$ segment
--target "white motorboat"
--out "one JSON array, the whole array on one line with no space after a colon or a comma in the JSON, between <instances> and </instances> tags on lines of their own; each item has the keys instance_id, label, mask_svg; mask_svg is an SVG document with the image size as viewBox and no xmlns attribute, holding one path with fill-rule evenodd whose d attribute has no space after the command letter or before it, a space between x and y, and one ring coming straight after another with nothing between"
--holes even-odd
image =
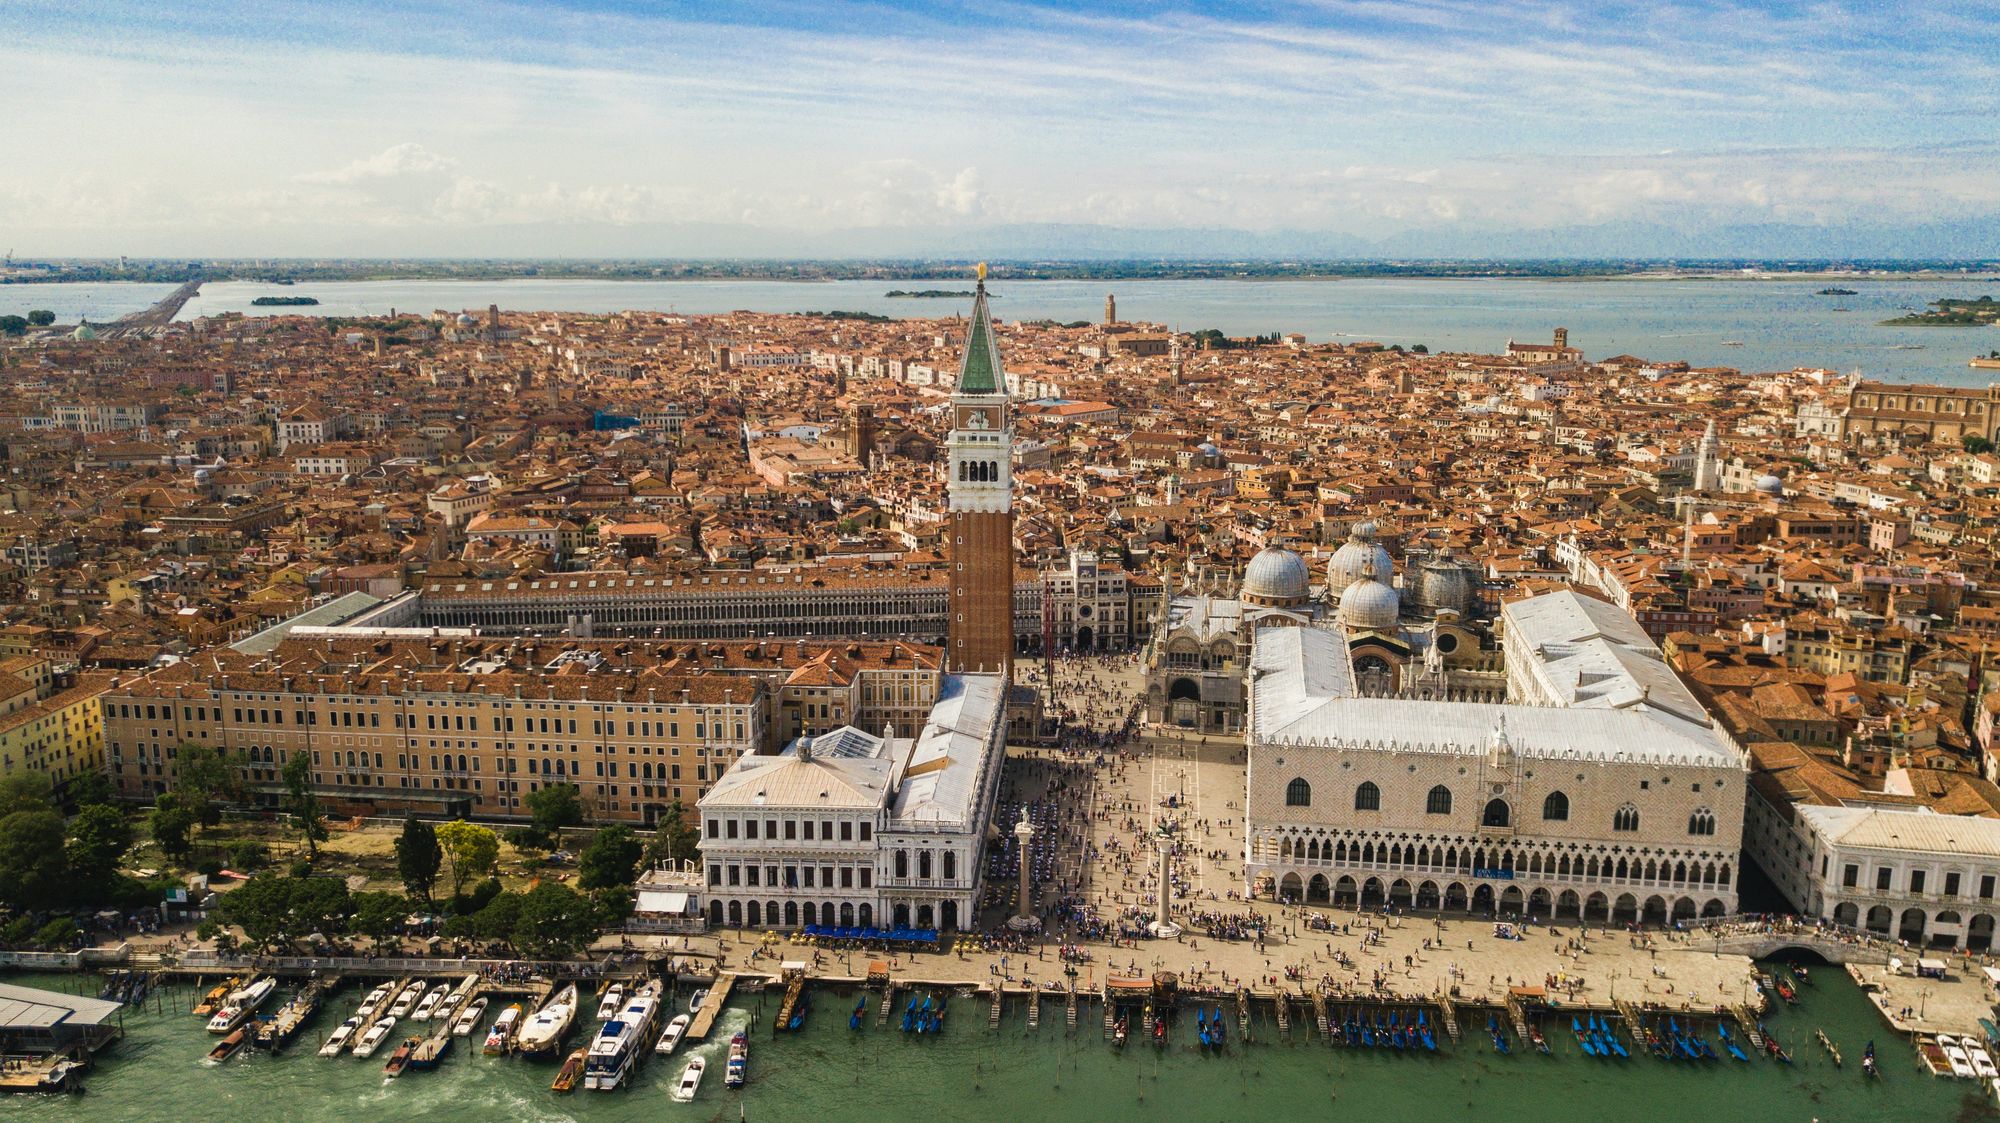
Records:
<instances>
[{"instance_id":1,"label":"white motorboat","mask_svg":"<svg viewBox=\"0 0 2000 1123\"><path fill-rule=\"evenodd\" d=\"M1971 1063L1966 1051L1956 1038L1940 1034L1938 1041L1945 1054L1947 1062L1955 1077L1968 1079L1976 1078L1977 1074Z\"/></svg>"},{"instance_id":2,"label":"white motorboat","mask_svg":"<svg viewBox=\"0 0 2000 1123\"><path fill-rule=\"evenodd\" d=\"M699 1011L704 1003L709 992L705 989L695 991L690 997L688 1009L691 1014Z\"/></svg>"},{"instance_id":3,"label":"white motorboat","mask_svg":"<svg viewBox=\"0 0 2000 1123\"><path fill-rule=\"evenodd\" d=\"M1983 1080L2000 1077L2000 1070L1985 1047L1978 1044L1969 1035L1961 1038L1962 1045L1977 1076Z\"/></svg>"},{"instance_id":4,"label":"white motorboat","mask_svg":"<svg viewBox=\"0 0 2000 1123\"><path fill-rule=\"evenodd\" d=\"M520 1004L511 1004L500 1013L486 1036L482 1052L486 1055L497 1055L504 1052L509 1044L523 1012Z\"/></svg>"},{"instance_id":5,"label":"white motorboat","mask_svg":"<svg viewBox=\"0 0 2000 1123\"><path fill-rule=\"evenodd\" d=\"M373 988L365 998L357 1010L355 1016L364 1023L370 1020L380 1009L383 1003L390 997L394 984L386 983Z\"/></svg>"},{"instance_id":6,"label":"white motorboat","mask_svg":"<svg viewBox=\"0 0 2000 1123\"><path fill-rule=\"evenodd\" d=\"M227 1034L247 1020L273 993L277 985L277 978L267 976L231 993L222 1007L212 1016L207 1025L208 1033L219 1035Z\"/></svg>"},{"instance_id":7,"label":"white motorboat","mask_svg":"<svg viewBox=\"0 0 2000 1123\"><path fill-rule=\"evenodd\" d=\"M622 984L614 983L605 992L596 1011L596 1020L603 1021L612 1018L622 1008L625 997L625 990Z\"/></svg>"},{"instance_id":8,"label":"white motorboat","mask_svg":"<svg viewBox=\"0 0 2000 1123\"><path fill-rule=\"evenodd\" d=\"M469 1037L476 1029L488 1005L488 1000L483 996L474 999L463 1011L459 1013L452 1026L452 1036Z\"/></svg>"},{"instance_id":9,"label":"white motorboat","mask_svg":"<svg viewBox=\"0 0 2000 1123\"><path fill-rule=\"evenodd\" d=\"M421 981L415 981L397 995L389 1010L391 1016L401 1018L408 1016L425 993L427 984Z\"/></svg>"},{"instance_id":10,"label":"white motorboat","mask_svg":"<svg viewBox=\"0 0 2000 1123\"><path fill-rule=\"evenodd\" d=\"M645 1037L650 1035L658 1005L660 984L654 980L629 997L611 1019L605 1021L592 1045L585 1064L584 1085L587 1090L612 1091L625 1083L636 1070L643 1055Z\"/></svg>"},{"instance_id":11,"label":"white motorboat","mask_svg":"<svg viewBox=\"0 0 2000 1123\"><path fill-rule=\"evenodd\" d=\"M416 1005L411 1013L412 1020L427 1021L434 1017L448 993L442 986L429 990Z\"/></svg>"},{"instance_id":12,"label":"white motorboat","mask_svg":"<svg viewBox=\"0 0 2000 1123\"><path fill-rule=\"evenodd\" d=\"M686 1033L691 1021L690 1015L680 1014L671 1020L659 1038L655 1046L655 1053L659 1055L670 1055L677 1047Z\"/></svg>"},{"instance_id":13,"label":"white motorboat","mask_svg":"<svg viewBox=\"0 0 2000 1123\"><path fill-rule=\"evenodd\" d=\"M578 993L576 985L571 983L533 1015L520 1030L517 1039L517 1051L533 1057L553 1055L559 1048L563 1037L568 1031L577 1013Z\"/></svg>"},{"instance_id":14,"label":"white motorboat","mask_svg":"<svg viewBox=\"0 0 2000 1123\"><path fill-rule=\"evenodd\" d=\"M671 1095L674 1100L680 1102L690 1102L695 1098L705 1067L705 1060L700 1057L694 1057L687 1065Z\"/></svg>"},{"instance_id":15,"label":"white motorboat","mask_svg":"<svg viewBox=\"0 0 2000 1123\"><path fill-rule=\"evenodd\" d=\"M370 1057L393 1032L398 1018L389 1015L368 1028L354 1048L354 1055L363 1058Z\"/></svg>"},{"instance_id":16,"label":"white motorboat","mask_svg":"<svg viewBox=\"0 0 2000 1123\"><path fill-rule=\"evenodd\" d=\"M362 1019L358 1016L348 1018L337 1027L318 1051L318 1055L324 1057L333 1057L346 1049L362 1026Z\"/></svg>"}]
</instances>

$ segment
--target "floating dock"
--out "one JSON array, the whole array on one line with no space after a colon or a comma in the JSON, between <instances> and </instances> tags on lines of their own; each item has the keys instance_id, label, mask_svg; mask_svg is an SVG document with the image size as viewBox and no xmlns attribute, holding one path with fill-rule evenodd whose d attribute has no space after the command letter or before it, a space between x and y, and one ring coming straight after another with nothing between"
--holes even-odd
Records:
<instances>
[{"instance_id":1,"label":"floating dock","mask_svg":"<svg viewBox=\"0 0 2000 1123\"><path fill-rule=\"evenodd\" d=\"M695 1011L686 1035L690 1040L701 1040L707 1037L724 1008L737 979L736 973L722 972L717 976L700 1008ZM780 1021L789 1012L789 1002L780 1010ZM788 990L788 998L792 997Z\"/></svg>"}]
</instances>

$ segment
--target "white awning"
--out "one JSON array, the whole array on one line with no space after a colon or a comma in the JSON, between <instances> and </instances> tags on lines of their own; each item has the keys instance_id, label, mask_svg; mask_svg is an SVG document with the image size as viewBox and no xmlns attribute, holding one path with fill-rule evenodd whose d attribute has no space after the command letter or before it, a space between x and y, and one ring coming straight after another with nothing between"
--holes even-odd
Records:
<instances>
[{"instance_id":1,"label":"white awning","mask_svg":"<svg viewBox=\"0 0 2000 1123\"><path fill-rule=\"evenodd\" d=\"M635 912L646 913L680 915L689 912L690 894L683 892L674 892L654 890L643 890L638 893L635 908Z\"/></svg>"}]
</instances>

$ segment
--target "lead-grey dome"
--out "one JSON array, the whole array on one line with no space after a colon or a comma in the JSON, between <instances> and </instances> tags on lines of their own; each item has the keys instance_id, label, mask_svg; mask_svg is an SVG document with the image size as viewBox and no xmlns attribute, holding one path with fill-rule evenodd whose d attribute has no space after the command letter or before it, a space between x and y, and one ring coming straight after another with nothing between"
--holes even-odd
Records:
<instances>
[{"instance_id":1,"label":"lead-grey dome","mask_svg":"<svg viewBox=\"0 0 2000 1123\"><path fill-rule=\"evenodd\" d=\"M1348 586L1341 594L1337 615L1341 624L1351 629L1372 630L1394 629L1400 617L1400 598L1395 589L1377 579L1372 566L1362 577Z\"/></svg>"},{"instance_id":2,"label":"lead-grey dome","mask_svg":"<svg viewBox=\"0 0 2000 1123\"><path fill-rule=\"evenodd\" d=\"M1378 579L1387 580L1394 572L1393 560L1387 550L1376 541L1377 525L1372 521L1361 521L1352 526L1349 538L1334 554L1327 567L1328 595L1337 597L1371 570Z\"/></svg>"},{"instance_id":3,"label":"lead-grey dome","mask_svg":"<svg viewBox=\"0 0 2000 1123\"><path fill-rule=\"evenodd\" d=\"M1782 495L1784 487L1782 478L1774 474L1766 474L1758 476L1753 482L1753 486L1756 491L1762 494L1775 496Z\"/></svg>"},{"instance_id":4,"label":"lead-grey dome","mask_svg":"<svg viewBox=\"0 0 2000 1123\"><path fill-rule=\"evenodd\" d=\"M1310 570L1303 558L1292 551L1277 547L1267 547L1254 556L1246 568L1242 589L1242 599L1251 603L1269 606L1292 606L1304 602L1309 594Z\"/></svg>"}]
</instances>

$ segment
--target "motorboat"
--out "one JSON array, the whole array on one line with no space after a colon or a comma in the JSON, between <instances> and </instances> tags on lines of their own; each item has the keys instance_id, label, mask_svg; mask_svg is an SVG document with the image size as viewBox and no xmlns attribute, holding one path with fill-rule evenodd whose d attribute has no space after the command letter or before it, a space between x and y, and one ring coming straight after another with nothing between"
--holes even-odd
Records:
<instances>
[{"instance_id":1,"label":"motorboat","mask_svg":"<svg viewBox=\"0 0 2000 1123\"><path fill-rule=\"evenodd\" d=\"M434 1018L448 994L442 985L440 986L429 990L416 1005L411 1012L411 1017L418 1021L428 1021Z\"/></svg>"},{"instance_id":2,"label":"motorboat","mask_svg":"<svg viewBox=\"0 0 2000 1123\"><path fill-rule=\"evenodd\" d=\"M738 1032L732 1038L726 1063L725 1078L725 1086L731 1088L742 1088L747 1079L748 1038L744 1032Z\"/></svg>"},{"instance_id":3,"label":"motorboat","mask_svg":"<svg viewBox=\"0 0 2000 1123\"><path fill-rule=\"evenodd\" d=\"M558 1050L576 1015L578 996L577 986L573 983L567 986L532 1016L518 1033L516 1050L531 1057L551 1056Z\"/></svg>"},{"instance_id":4,"label":"motorboat","mask_svg":"<svg viewBox=\"0 0 2000 1123\"><path fill-rule=\"evenodd\" d=\"M398 1020L394 1016L384 1018L368 1028L354 1048L354 1055L361 1058L369 1058L390 1035L394 1030Z\"/></svg>"},{"instance_id":5,"label":"motorboat","mask_svg":"<svg viewBox=\"0 0 2000 1123\"><path fill-rule=\"evenodd\" d=\"M1960 1078L1975 1078L1977 1074L1970 1061L1968 1054L1956 1037L1940 1033L1937 1038L1939 1046L1943 1049L1945 1057L1953 1075Z\"/></svg>"},{"instance_id":6,"label":"motorboat","mask_svg":"<svg viewBox=\"0 0 2000 1123\"><path fill-rule=\"evenodd\" d=\"M363 1020L358 1016L348 1018L338 1026L319 1049L318 1054L323 1057L331 1057L336 1056L347 1048L361 1028Z\"/></svg>"},{"instance_id":7,"label":"motorboat","mask_svg":"<svg viewBox=\"0 0 2000 1123\"><path fill-rule=\"evenodd\" d=\"M394 984L386 983L377 986L370 991L356 1011L355 1017L365 1024L372 1019L390 997L394 989Z\"/></svg>"},{"instance_id":8,"label":"motorboat","mask_svg":"<svg viewBox=\"0 0 2000 1123\"><path fill-rule=\"evenodd\" d=\"M233 992L210 1019L206 1027L211 1034L222 1035L229 1033L249 1018L270 996L276 990L277 982L275 977L267 976Z\"/></svg>"},{"instance_id":9,"label":"motorboat","mask_svg":"<svg viewBox=\"0 0 2000 1123\"><path fill-rule=\"evenodd\" d=\"M680 1014L671 1020L656 1042L654 1050L657 1055L670 1055L678 1046L686 1033L691 1021L690 1015Z\"/></svg>"},{"instance_id":10,"label":"motorboat","mask_svg":"<svg viewBox=\"0 0 2000 1123\"><path fill-rule=\"evenodd\" d=\"M384 1074L391 1078L399 1077L409 1066L412 1056L423 1040L421 1037L412 1036L404 1039L384 1066Z\"/></svg>"},{"instance_id":11,"label":"motorboat","mask_svg":"<svg viewBox=\"0 0 2000 1123\"><path fill-rule=\"evenodd\" d=\"M207 1059L212 1062L219 1063L227 1060L242 1048L248 1037L247 1031L240 1027L226 1034L208 1053Z\"/></svg>"},{"instance_id":12,"label":"motorboat","mask_svg":"<svg viewBox=\"0 0 2000 1123\"><path fill-rule=\"evenodd\" d=\"M709 992L707 989L700 989L693 992L689 998L688 1007L689 1013L697 1013L704 1004Z\"/></svg>"},{"instance_id":13,"label":"motorboat","mask_svg":"<svg viewBox=\"0 0 2000 1123\"><path fill-rule=\"evenodd\" d=\"M2000 1068L1996 1068L1995 1062L1985 1048L1977 1044L1968 1036L1963 1036L1960 1041L1977 1076L1984 1080L1989 1080L2000 1076Z\"/></svg>"},{"instance_id":14,"label":"motorboat","mask_svg":"<svg viewBox=\"0 0 2000 1123\"><path fill-rule=\"evenodd\" d=\"M573 1091L582 1075L587 1059L587 1049L578 1049L570 1053L561 1066L551 1084L551 1090L558 1093L568 1093Z\"/></svg>"},{"instance_id":15,"label":"motorboat","mask_svg":"<svg viewBox=\"0 0 2000 1123\"><path fill-rule=\"evenodd\" d=\"M625 987L619 983L613 983L605 991L596 1010L596 1020L604 1021L614 1017L622 1007L625 996Z\"/></svg>"},{"instance_id":16,"label":"motorboat","mask_svg":"<svg viewBox=\"0 0 2000 1123\"><path fill-rule=\"evenodd\" d=\"M482 1051L486 1055L498 1055L505 1052L512 1039L514 1031L522 1016L522 1007L518 1004L511 1004L499 1014L486 1036Z\"/></svg>"},{"instance_id":17,"label":"motorboat","mask_svg":"<svg viewBox=\"0 0 2000 1123\"><path fill-rule=\"evenodd\" d=\"M409 1016L423 996L428 985L420 980L412 983L398 994L389 1008L390 1015L400 1019Z\"/></svg>"},{"instance_id":18,"label":"motorboat","mask_svg":"<svg viewBox=\"0 0 2000 1123\"><path fill-rule=\"evenodd\" d=\"M584 1085L587 1090L612 1091L624 1084L636 1070L643 1054L644 1040L650 1033L658 1005L660 984L656 981L647 984L629 997L609 1020L604 1021L591 1045L585 1068Z\"/></svg>"},{"instance_id":19,"label":"motorboat","mask_svg":"<svg viewBox=\"0 0 2000 1123\"><path fill-rule=\"evenodd\" d=\"M670 1095L676 1102L691 1102L695 1097L705 1069L705 1060L699 1056L692 1058L683 1071L677 1084Z\"/></svg>"},{"instance_id":20,"label":"motorboat","mask_svg":"<svg viewBox=\"0 0 2000 1123\"><path fill-rule=\"evenodd\" d=\"M231 977L214 987L199 1001L194 1005L191 1012L197 1017L205 1019L212 1017L238 987L242 981L240 977Z\"/></svg>"},{"instance_id":21,"label":"motorboat","mask_svg":"<svg viewBox=\"0 0 2000 1123\"><path fill-rule=\"evenodd\" d=\"M458 1014L452 1025L452 1035L458 1037L469 1037L477 1028L488 1005L488 999L482 996L474 999L463 1011Z\"/></svg>"}]
</instances>

